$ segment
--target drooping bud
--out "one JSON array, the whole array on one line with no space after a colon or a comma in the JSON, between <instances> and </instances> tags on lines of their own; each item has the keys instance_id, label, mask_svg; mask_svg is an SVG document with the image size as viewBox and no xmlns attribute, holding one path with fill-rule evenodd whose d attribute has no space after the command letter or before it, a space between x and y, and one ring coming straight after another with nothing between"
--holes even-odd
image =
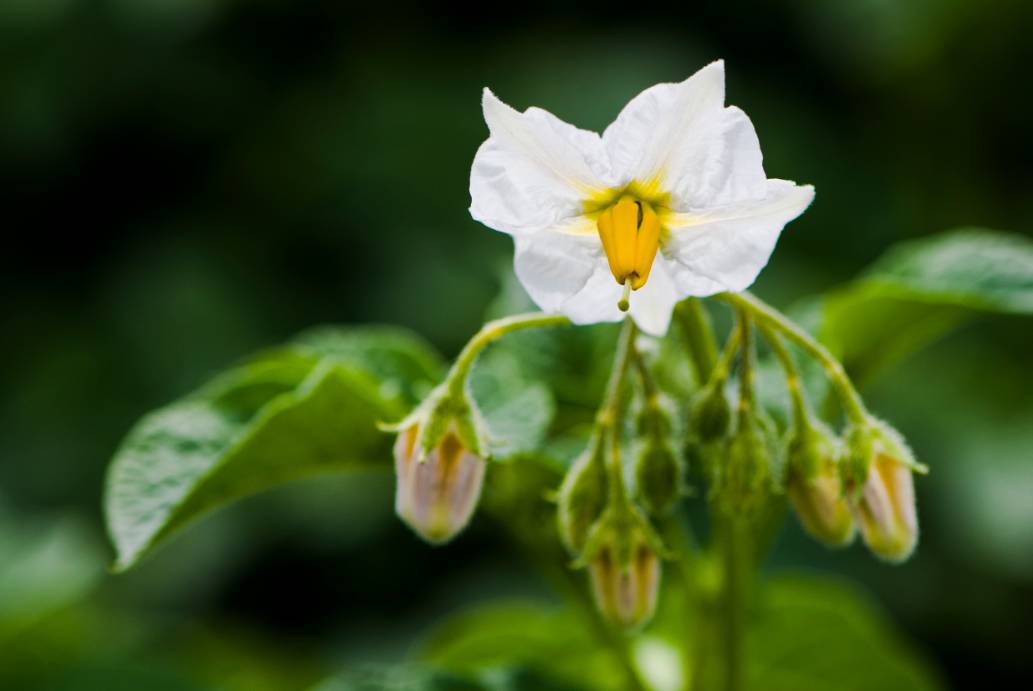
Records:
<instances>
[{"instance_id":1,"label":"drooping bud","mask_svg":"<svg viewBox=\"0 0 1033 691\"><path fill-rule=\"evenodd\" d=\"M898 432L884 422L869 418L868 423L855 425L848 433L848 463L844 469L851 502L851 507L865 543L873 553L885 560L896 563L906 560L914 550L918 539L918 528L912 472L925 472L925 467L915 461L912 453Z\"/></svg>"},{"instance_id":2,"label":"drooping bud","mask_svg":"<svg viewBox=\"0 0 1033 691\"><path fill-rule=\"evenodd\" d=\"M382 428L398 433L394 448L396 479L395 509L399 517L419 535L431 544L442 544L454 538L468 523L478 503L487 464L480 450L483 446L480 419L475 407L461 388L443 385L435 389L421 405L400 423Z\"/></svg>"},{"instance_id":3,"label":"drooping bud","mask_svg":"<svg viewBox=\"0 0 1033 691\"><path fill-rule=\"evenodd\" d=\"M657 515L662 515L668 512L678 499L682 492L682 466L671 445L662 441L649 440L641 449L636 459L635 474L637 495L650 513Z\"/></svg>"},{"instance_id":4,"label":"drooping bud","mask_svg":"<svg viewBox=\"0 0 1033 691\"><path fill-rule=\"evenodd\" d=\"M661 575L660 556L663 550L658 538L642 512L630 504L622 503L609 506L593 527L581 561L588 567L595 605L606 620L622 628L631 629L644 625L652 616L655 610Z\"/></svg>"},{"instance_id":5,"label":"drooping bud","mask_svg":"<svg viewBox=\"0 0 1033 691\"><path fill-rule=\"evenodd\" d=\"M682 493L683 485L683 465L672 447L671 441L672 423L658 399L654 398L647 401L638 417L638 434L642 441L634 465L636 494L649 512L655 515L665 514L674 504Z\"/></svg>"},{"instance_id":6,"label":"drooping bud","mask_svg":"<svg viewBox=\"0 0 1033 691\"><path fill-rule=\"evenodd\" d=\"M418 425L400 432L394 447L396 478L396 491L395 508L399 517L424 539L433 544L440 544L451 540L468 524L480 497L486 465L484 460L467 449L453 430L448 430L422 461L417 456Z\"/></svg>"},{"instance_id":7,"label":"drooping bud","mask_svg":"<svg viewBox=\"0 0 1033 691\"><path fill-rule=\"evenodd\" d=\"M732 416L730 405L724 391L723 383L708 386L699 392L692 402L689 423L692 434L700 443L707 444L724 438L727 434L731 424Z\"/></svg>"},{"instance_id":8,"label":"drooping bud","mask_svg":"<svg viewBox=\"0 0 1033 691\"><path fill-rule=\"evenodd\" d=\"M844 546L853 540L855 531L853 518L843 490L839 465L841 452L840 445L832 432L821 422L812 420L794 430L787 449L788 459L788 494L802 526L812 537L829 546Z\"/></svg>"},{"instance_id":9,"label":"drooping bud","mask_svg":"<svg viewBox=\"0 0 1033 691\"><path fill-rule=\"evenodd\" d=\"M568 550L574 555L580 555L585 546L590 529L604 510L607 497L607 485L604 446L597 438L593 437L588 449L574 464L566 474L558 494L558 517L560 537Z\"/></svg>"},{"instance_id":10,"label":"drooping bud","mask_svg":"<svg viewBox=\"0 0 1033 691\"><path fill-rule=\"evenodd\" d=\"M723 462L712 468L712 491L714 500L721 509L734 515L749 515L760 509L772 491L772 474L771 469L774 459L769 427L755 414L740 414L735 432L727 442Z\"/></svg>"}]
</instances>

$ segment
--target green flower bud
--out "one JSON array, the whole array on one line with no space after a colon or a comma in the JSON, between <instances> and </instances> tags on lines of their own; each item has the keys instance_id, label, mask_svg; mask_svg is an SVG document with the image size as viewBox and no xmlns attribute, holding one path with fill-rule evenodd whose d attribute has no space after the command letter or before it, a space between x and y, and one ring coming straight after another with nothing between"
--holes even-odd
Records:
<instances>
[{"instance_id":1,"label":"green flower bud","mask_svg":"<svg viewBox=\"0 0 1033 691\"><path fill-rule=\"evenodd\" d=\"M712 487L713 497L719 507L727 512L742 515L752 514L761 508L772 491L772 466L775 461L768 425L753 414L740 415L736 431L726 443L724 460L712 467Z\"/></svg>"},{"instance_id":2,"label":"green flower bud","mask_svg":"<svg viewBox=\"0 0 1033 691\"><path fill-rule=\"evenodd\" d=\"M659 398L651 397L645 401L636 418L637 433L639 437L657 439L665 439L671 435L673 427L671 420Z\"/></svg>"},{"instance_id":3,"label":"green flower bud","mask_svg":"<svg viewBox=\"0 0 1033 691\"><path fill-rule=\"evenodd\" d=\"M677 500L682 491L683 481L683 465L672 447L671 438L673 427L672 420L658 396L649 396L645 401L637 417L639 445L634 468L636 493L649 512L658 515L666 513Z\"/></svg>"},{"instance_id":4,"label":"green flower bud","mask_svg":"<svg viewBox=\"0 0 1033 691\"><path fill-rule=\"evenodd\" d=\"M709 386L700 391L694 399L691 406L690 423L690 430L695 438L702 444L707 444L725 437L730 427L732 418L731 409L723 388L723 383L715 386Z\"/></svg>"},{"instance_id":5,"label":"green flower bud","mask_svg":"<svg viewBox=\"0 0 1033 691\"><path fill-rule=\"evenodd\" d=\"M588 450L579 458L566 474L558 494L558 510L557 514L561 539L571 554L579 555L584 548L590 529L603 511L607 500L607 479L606 475L604 445L593 437Z\"/></svg>"},{"instance_id":6,"label":"green flower bud","mask_svg":"<svg viewBox=\"0 0 1033 691\"><path fill-rule=\"evenodd\" d=\"M467 525L478 503L487 463L480 457L468 450L453 429L448 429L424 459L420 459L417 450L420 429L418 424L400 431L394 447L396 478L395 510L399 517L425 540L433 544L440 544L451 540Z\"/></svg>"},{"instance_id":7,"label":"green flower bud","mask_svg":"<svg viewBox=\"0 0 1033 691\"><path fill-rule=\"evenodd\" d=\"M855 535L854 521L843 491L839 466L840 446L833 433L823 423L812 421L800 429L795 430L788 446L788 494L802 526L812 537L829 546L842 546L850 543Z\"/></svg>"},{"instance_id":8,"label":"green flower bud","mask_svg":"<svg viewBox=\"0 0 1033 691\"><path fill-rule=\"evenodd\" d=\"M885 560L896 563L906 560L914 550L918 539L918 526L912 475L913 471L925 472L925 468L914 460L912 453L898 432L884 422L869 418L866 424L855 425L847 434L849 460L845 469L847 486L851 496L851 507L865 543L874 554Z\"/></svg>"},{"instance_id":9,"label":"green flower bud","mask_svg":"<svg viewBox=\"0 0 1033 691\"><path fill-rule=\"evenodd\" d=\"M636 489L638 496L651 514L661 515L666 513L678 499L681 493L683 478L682 465L668 442L652 439L647 441L638 454L635 466Z\"/></svg>"},{"instance_id":10,"label":"green flower bud","mask_svg":"<svg viewBox=\"0 0 1033 691\"><path fill-rule=\"evenodd\" d=\"M637 628L647 623L655 611L661 575L660 555L664 552L658 538L641 511L623 502L609 507L592 528L582 561L588 567L595 605L603 617L616 626L627 629Z\"/></svg>"}]
</instances>

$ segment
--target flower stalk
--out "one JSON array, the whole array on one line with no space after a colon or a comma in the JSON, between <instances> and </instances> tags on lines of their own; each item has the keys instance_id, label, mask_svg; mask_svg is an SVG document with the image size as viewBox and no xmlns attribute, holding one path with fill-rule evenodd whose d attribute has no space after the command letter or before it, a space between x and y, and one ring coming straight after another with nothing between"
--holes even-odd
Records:
<instances>
[{"instance_id":1,"label":"flower stalk","mask_svg":"<svg viewBox=\"0 0 1033 691\"><path fill-rule=\"evenodd\" d=\"M491 343L501 337L515 331L531 328L569 325L571 320L561 315L537 312L520 314L498 319L487 323L470 340L460 353L448 376L449 387L464 387L470 371L479 354Z\"/></svg>"},{"instance_id":2,"label":"flower stalk","mask_svg":"<svg viewBox=\"0 0 1033 691\"><path fill-rule=\"evenodd\" d=\"M749 313L757 321L776 330L795 343L811 356L821 363L835 388L848 419L854 423L864 423L870 416L861 398L842 365L826 348L782 313L748 292L740 293L722 293L715 297Z\"/></svg>"},{"instance_id":3,"label":"flower stalk","mask_svg":"<svg viewBox=\"0 0 1033 691\"><path fill-rule=\"evenodd\" d=\"M678 305L675 311L675 315L686 339L697 379L697 383L701 386L707 383L710 379L718 359L718 353L711 323L708 315L701 301L697 298L689 298Z\"/></svg>"}]
</instances>

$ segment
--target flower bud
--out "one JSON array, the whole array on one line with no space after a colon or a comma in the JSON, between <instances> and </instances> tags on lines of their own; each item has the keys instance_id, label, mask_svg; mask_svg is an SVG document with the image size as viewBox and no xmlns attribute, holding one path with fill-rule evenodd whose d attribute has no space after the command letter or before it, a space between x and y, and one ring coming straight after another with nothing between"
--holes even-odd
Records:
<instances>
[{"instance_id":1,"label":"flower bud","mask_svg":"<svg viewBox=\"0 0 1033 691\"><path fill-rule=\"evenodd\" d=\"M678 499L682 488L682 465L670 445L664 441L650 439L645 443L636 460L635 473L637 494L648 511L655 515L665 514Z\"/></svg>"},{"instance_id":2,"label":"flower bud","mask_svg":"<svg viewBox=\"0 0 1033 691\"><path fill-rule=\"evenodd\" d=\"M474 512L480 496L486 465L485 461L465 447L453 428L448 429L423 460L419 458L418 444L420 433L419 424L414 424L399 432L394 448L396 476L396 490L395 509L399 517L425 540L433 544L440 544L451 540L465 527Z\"/></svg>"},{"instance_id":3,"label":"flower bud","mask_svg":"<svg viewBox=\"0 0 1033 691\"><path fill-rule=\"evenodd\" d=\"M712 490L714 499L722 510L738 515L750 514L760 509L771 492L771 468L773 456L767 427L754 414L741 414L736 431L727 442L724 460L712 468Z\"/></svg>"},{"instance_id":4,"label":"flower bud","mask_svg":"<svg viewBox=\"0 0 1033 691\"><path fill-rule=\"evenodd\" d=\"M714 386L708 386L697 394L691 406L690 421L690 430L698 441L704 444L721 439L726 435L731 424L731 410L722 384Z\"/></svg>"},{"instance_id":5,"label":"flower bud","mask_svg":"<svg viewBox=\"0 0 1033 691\"><path fill-rule=\"evenodd\" d=\"M644 625L652 616L655 610L661 574L660 554L662 550L659 541L648 522L639 510L628 504L618 504L607 509L592 529L583 559L588 567L595 605L606 620L617 626L628 629Z\"/></svg>"},{"instance_id":6,"label":"flower bud","mask_svg":"<svg viewBox=\"0 0 1033 691\"><path fill-rule=\"evenodd\" d=\"M681 495L683 484L683 465L675 452L671 442L673 424L659 396L649 396L637 417L637 430L640 443L634 468L636 494L649 512L655 515L665 514Z\"/></svg>"},{"instance_id":7,"label":"flower bud","mask_svg":"<svg viewBox=\"0 0 1033 691\"><path fill-rule=\"evenodd\" d=\"M604 509L607 497L607 483L603 445L593 437L588 450L575 463L566 474L558 494L558 517L560 537L568 550L576 556L582 553L590 530Z\"/></svg>"},{"instance_id":8,"label":"flower bud","mask_svg":"<svg viewBox=\"0 0 1033 691\"><path fill-rule=\"evenodd\" d=\"M913 470L921 472L926 469L915 461L909 448L897 432L887 424L876 420L870 420L867 424L855 426L848 435L849 464L846 469L848 486L852 496L851 507L865 542L871 551L881 558L894 563L906 560L913 551L918 539L918 528L912 474Z\"/></svg>"},{"instance_id":9,"label":"flower bud","mask_svg":"<svg viewBox=\"0 0 1033 691\"><path fill-rule=\"evenodd\" d=\"M829 546L842 546L850 543L855 535L854 521L843 491L839 466L840 447L832 432L822 423L813 421L794 432L788 448L788 494L802 526L812 537Z\"/></svg>"}]
</instances>

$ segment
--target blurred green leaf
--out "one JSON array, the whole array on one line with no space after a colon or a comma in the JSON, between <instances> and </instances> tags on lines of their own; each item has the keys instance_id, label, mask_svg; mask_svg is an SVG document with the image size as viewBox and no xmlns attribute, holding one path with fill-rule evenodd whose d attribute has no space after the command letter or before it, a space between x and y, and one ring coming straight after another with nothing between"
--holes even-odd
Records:
<instances>
[{"instance_id":1,"label":"blurred green leaf","mask_svg":"<svg viewBox=\"0 0 1033 691\"><path fill-rule=\"evenodd\" d=\"M487 691L486 687L476 681L462 678L436 670L410 666L378 667L369 666L345 672L312 688L312 691Z\"/></svg>"},{"instance_id":2,"label":"blurred green leaf","mask_svg":"<svg viewBox=\"0 0 1033 691\"><path fill-rule=\"evenodd\" d=\"M53 520L21 519L16 523L12 517L0 511L0 642L39 619L83 597L97 582L103 573L103 561L97 545L83 525L74 520L61 518Z\"/></svg>"},{"instance_id":3,"label":"blurred green leaf","mask_svg":"<svg viewBox=\"0 0 1033 691\"><path fill-rule=\"evenodd\" d=\"M564 468L583 448L587 438L583 426L592 421L609 373L618 324L599 324L591 326L537 329L513 333L490 347L477 363L471 376L473 389L489 423L504 437L509 437L508 448L513 452L542 451L535 458Z\"/></svg>"},{"instance_id":4,"label":"blurred green leaf","mask_svg":"<svg viewBox=\"0 0 1033 691\"><path fill-rule=\"evenodd\" d=\"M331 359L336 362L366 371L380 383L380 394L386 398L400 397L409 405L417 404L444 375L444 363L440 355L424 341L408 330L389 326L365 326L360 328L337 326L320 326L305 331L295 338L293 344L303 351Z\"/></svg>"},{"instance_id":5,"label":"blurred green leaf","mask_svg":"<svg viewBox=\"0 0 1033 691\"><path fill-rule=\"evenodd\" d=\"M265 353L246 364L225 373L193 395L145 417L128 436L112 462L107 480L105 507L109 531L118 553L115 569L125 570L187 522L216 507L274 486L322 472L345 470L382 462L388 458L389 438L376 429L376 422L400 417L414 398L416 388L432 384L441 366L428 348L416 338L397 331L326 329L303 336L296 346Z\"/></svg>"},{"instance_id":6,"label":"blurred green leaf","mask_svg":"<svg viewBox=\"0 0 1033 691\"><path fill-rule=\"evenodd\" d=\"M502 460L522 452L532 452L541 445L555 414L555 404L550 390L542 383L528 379L517 360L507 350L490 350L476 362L470 376L470 388L488 429L489 454L495 459Z\"/></svg>"},{"instance_id":7,"label":"blurred green leaf","mask_svg":"<svg viewBox=\"0 0 1033 691\"><path fill-rule=\"evenodd\" d=\"M981 229L962 229L900 244L892 248L859 279L825 298L819 336L842 360L854 377L861 380L929 343L979 312L1033 315L1033 241L1022 236Z\"/></svg>"},{"instance_id":8,"label":"blurred green leaf","mask_svg":"<svg viewBox=\"0 0 1033 691\"><path fill-rule=\"evenodd\" d=\"M824 691L831 689L866 691L931 691L942 688L942 683L909 643L901 638L875 607L853 588L832 580L813 577L782 577L769 582L764 591L760 609L749 634L749 687L766 691Z\"/></svg>"},{"instance_id":9,"label":"blurred green leaf","mask_svg":"<svg viewBox=\"0 0 1033 691\"><path fill-rule=\"evenodd\" d=\"M510 667L487 670L474 675L460 675L449 671L414 665L400 665L389 667L366 666L346 672L315 687L310 691L576 691L583 687L558 686L530 670Z\"/></svg>"},{"instance_id":10,"label":"blurred green leaf","mask_svg":"<svg viewBox=\"0 0 1033 691\"><path fill-rule=\"evenodd\" d=\"M420 652L420 658L428 662L463 674L476 674L485 670L515 665L536 672L566 689L620 689L624 678L618 664L592 634L593 630L568 610L532 602L486 603L454 616L442 623L431 633Z\"/></svg>"}]
</instances>

